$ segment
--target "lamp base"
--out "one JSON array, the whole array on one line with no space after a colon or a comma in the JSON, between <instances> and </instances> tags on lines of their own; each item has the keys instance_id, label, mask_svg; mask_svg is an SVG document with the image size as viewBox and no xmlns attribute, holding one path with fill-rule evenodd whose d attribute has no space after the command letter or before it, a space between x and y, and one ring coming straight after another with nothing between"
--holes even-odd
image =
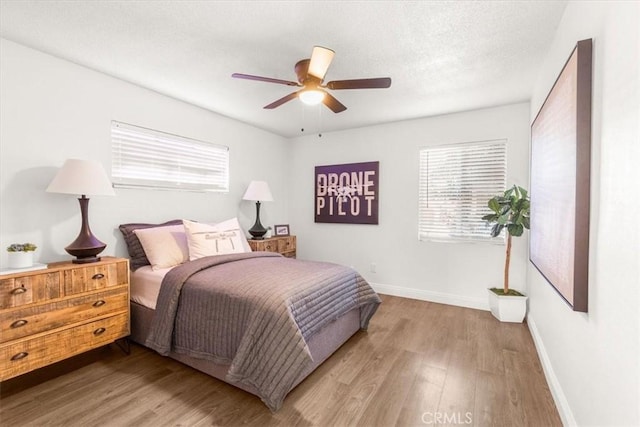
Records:
<instances>
[{"instance_id":1,"label":"lamp base","mask_svg":"<svg viewBox=\"0 0 640 427\"><path fill-rule=\"evenodd\" d=\"M249 232L252 236L252 240L264 240L264 234L266 234L266 231L258 234L254 234L250 229Z\"/></svg>"},{"instance_id":2,"label":"lamp base","mask_svg":"<svg viewBox=\"0 0 640 427\"><path fill-rule=\"evenodd\" d=\"M77 264L84 264L98 262L101 260L101 257L90 257L88 258L77 258L72 260L72 263Z\"/></svg>"},{"instance_id":3,"label":"lamp base","mask_svg":"<svg viewBox=\"0 0 640 427\"><path fill-rule=\"evenodd\" d=\"M99 241L95 236L91 235L91 239L89 243L86 236L82 236L82 241L78 243L78 239L64 249L65 251L76 258L72 260L73 263L80 264L91 263L100 261L101 257L96 256L106 248L106 244ZM78 246L87 243L99 244L92 247L88 246Z\"/></svg>"},{"instance_id":4,"label":"lamp base","mask_svg":"<svg viewBox=\"0 0 640 427\"><path fill-rule=\"evenodd\" d=\"M92 233L89 227L88 220L88 207L89 199L83 195L79 200L81 210L82 224L80 232L76 239L64 249L65 251L71 255L77 257L71 262L78 264L92 263L100 261L100 257L96 256L106 248L106 244L97 239Z\"/></svg>"},{"instance_id":5,"label":"lamp base","mask_svg":"<svg viewBox=\"0 0 640 427\"><path fill-rule=\"evenodd\" d=\"M260 222L260 205L261 205L260 201L256 201L256 220L253 226L248 231L252 236L254 240L263 240L267 230Z\"/></svg>"}]
</instances>

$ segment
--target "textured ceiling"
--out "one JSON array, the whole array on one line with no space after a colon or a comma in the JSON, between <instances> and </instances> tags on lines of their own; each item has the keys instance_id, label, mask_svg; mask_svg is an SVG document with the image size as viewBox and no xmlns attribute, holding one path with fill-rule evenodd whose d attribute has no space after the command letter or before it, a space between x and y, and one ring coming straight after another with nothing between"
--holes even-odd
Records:
<instances>
[{"instance_id":1,"label":"textured ceiling","mask_svg":"<svg viewBox=\"0 0 640 427\"><path fill-rule=\"evenodd\" d=\"M528 100L540 62L549 46L566 5L565 1L197 1L2 1L0 12L0 33L2 37L34 48L284 136L301 135L301 129L324 132L447 113ZM393 83L390 89L346 90L331 92L349 109L336 115L323 106L308 107L294 100L274 110L261 108L292 91L288 86L230 78L234 72L258 75L296 81L293 66L298 60L309 57L314 45L326 46L337 52L324 81L391 76Z\"/></svg>"}]
</instances>

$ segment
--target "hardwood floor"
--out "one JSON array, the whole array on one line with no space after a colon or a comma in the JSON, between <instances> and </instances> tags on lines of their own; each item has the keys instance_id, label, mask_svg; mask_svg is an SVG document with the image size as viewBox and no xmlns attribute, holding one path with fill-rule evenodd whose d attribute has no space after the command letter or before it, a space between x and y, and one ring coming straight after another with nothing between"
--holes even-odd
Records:
<instances>
[{"instance_id":1,"label":"hardwood floor","mask_svg":"<svg viewBox=\"0 0 640 427\"><path fill-rule=\"evenodd\" d=\"M112 345L19 377L0 384L0 425L15 426L59 425L70 426L206 426L210 425L371 426L471 425L484 426L560 426L561 422L543 374L528 328L523 324L502 324L486 312L382 295L383 303L372 320L368 332L359 332L290 394L279 412L272 414L258 398L137 345L132 345L132 353L128 356Z\"/></svg>"}]
</instances>

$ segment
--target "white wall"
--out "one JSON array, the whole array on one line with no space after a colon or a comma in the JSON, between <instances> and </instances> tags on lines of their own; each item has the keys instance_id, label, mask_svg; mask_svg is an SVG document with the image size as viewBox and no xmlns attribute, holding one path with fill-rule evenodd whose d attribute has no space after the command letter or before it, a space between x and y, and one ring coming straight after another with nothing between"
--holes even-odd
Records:
<instances>
[{"instance_id":1,"label":"white wall","mask_svg":"<svg viewBox=\"0 0 640 427\"><path fill-rule=\"evenodd\" d=\"M338 132L300 137L291 141L290 219L293 233L298 235L299 257L335 262L356 267L380 292L487 309L486 287L501 285L504 259L504 244L479 244L418 242L418 148L429 145L507 138L508 142L508 182L526 186L528 181L529 105L525 103ZM379 225L314 224L314 166L380 160L380 194ZM515 239L511 269L513 288L525 289L526 239ZM371 263L376 263L376 273L371 272Z\"/></svg>"},{"instance_id":2,"label":"white wall","mask_svg":"<svg viewBox=\"0 0 640 427\"><path fill-rule=\"evenodd\" d=\"M530 307L528 320L551 386L566 425L639 425L640 392L640 318L639 314L640 260L640 190L640 144L639 133L640 47L638 35L640 24L640 2L569 2L533 93L531 111L532 121L577 41L593 38L593 90L589 304L587 314L573 312L531 264L528 268Z\"/></svg>"},{"instance_id":3,"label":"white wall","mask_svg":"<svg viewBox=\"0 0 640 427\"><path fill-rule=\"evenodd\" d=\"M100 160L109 173L111 164L110 143L110 121L116 120L207 141L228 145L230 149L230 193L224 194L116 189L116 197L93 197L90 203L90 225L95 235L107 244L105 255L126 255L126 250L117 226L126 222L152 222L184 217L196 220L216 221L238 216L243 226L250 228L255 218L255 204L240 201L247 185L253 179L264 179L269 183L276 202L264 203L262 211L263 224L287 223L287 177L281 172L287 168L288 142L283 138L134 85L2 39L0 43L0 246L0 265L6 266L6 248L10 243L30 241L40 246L36 258L43 262L70 258L62 248L74 240L80 228L79 206L76 198L66 195L45 193L45 189L66 158L83 158Z\"/></svg>"}]
</instances>

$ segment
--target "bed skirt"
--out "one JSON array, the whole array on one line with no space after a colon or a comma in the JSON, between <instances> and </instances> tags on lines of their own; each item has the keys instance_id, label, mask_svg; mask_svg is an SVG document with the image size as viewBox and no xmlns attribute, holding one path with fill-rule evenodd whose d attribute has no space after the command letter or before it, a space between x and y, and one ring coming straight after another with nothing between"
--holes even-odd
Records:
<instances>
[{"instance_id":1,"label":"bed skirt","mask_svg":"<svg viewBox=\"0 0 640 427\"><path fill-rule=\"evenodd\" d=\"M355 308L336 320L327 325L312 336L307 343L314 363L298 378L289 392L301 382L329 357L353 335L360 329L360 308ZM226 378L230 365L226 364L218 364L207 360L194 358L186 355L170 352L169 357L209 375L255 395L258 393L249 386L230 382ZM133 341L144 346L147 337L151 326L154 310L131 301L131 334L129 338Z\"/></svg>"}]
</instances>

